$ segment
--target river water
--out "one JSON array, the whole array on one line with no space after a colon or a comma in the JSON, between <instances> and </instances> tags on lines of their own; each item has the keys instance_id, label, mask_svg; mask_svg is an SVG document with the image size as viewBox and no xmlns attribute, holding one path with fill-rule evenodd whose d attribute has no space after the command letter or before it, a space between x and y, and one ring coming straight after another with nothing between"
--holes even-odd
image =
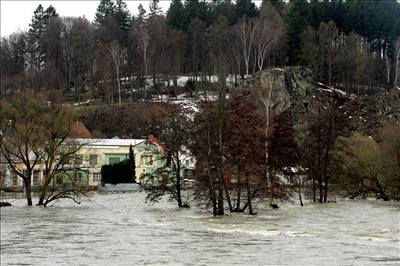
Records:
<instances>
[{"instance_id":1,"label":"river water","mask_svg":"<svg viewBox=\"0 0 400 266\"><path fill-rule=\"evenodd\" d=\"M304 207L288 203L276 210L259 208L257 216L247 216L242 214L215 218L197 208L178 210L173 203L164 202L154 205L146 205L141 194L127 194L99 195L95 194L85 199L81 205L74 205L69 202L61 202L51 208L24 207L25 201L15 199L13 207L1 208L1 265L184 265L400 265L400 207L398 203L371 201L343 201L326 205L308 204Z\"/></svg>"}]
</instances>

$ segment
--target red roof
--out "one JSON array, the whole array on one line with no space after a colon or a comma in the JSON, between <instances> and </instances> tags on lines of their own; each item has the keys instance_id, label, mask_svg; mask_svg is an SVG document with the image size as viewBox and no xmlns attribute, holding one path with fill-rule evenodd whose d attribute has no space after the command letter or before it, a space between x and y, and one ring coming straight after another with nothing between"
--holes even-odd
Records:
<instances>
[{"instance_id":1,"label":"red roof","mask_svg":"<svg viewBox=\"0 0 400 266\"><path fill-rule=\"evenodd\" d=\"M152 142L156 144L161 147L164 152L166 148L165 145L166 144L161 143L159 139L152 135L149 135L148 140L150 142Z\"/></svg>"},{"instance_id":2,"label":"red roof","mask_svg":"<svg viewBox=\"0 0 400 266\"><path fill-rule=\"evenodd\" d=\"M88 139L92 138L92 136L90 132L82 122L78 121L77 121L71 126L70 133L72 138L79 138Z\"/></svg>"}]
</instances>

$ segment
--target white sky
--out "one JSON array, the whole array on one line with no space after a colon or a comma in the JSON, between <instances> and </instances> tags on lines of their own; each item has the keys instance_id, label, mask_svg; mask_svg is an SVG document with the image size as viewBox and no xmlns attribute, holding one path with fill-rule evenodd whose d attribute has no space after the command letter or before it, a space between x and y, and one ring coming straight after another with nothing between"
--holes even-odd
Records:
<instances>
[{"instance_id":1,"label":"white sky","mask_svg":"<svg viewBox=\"0 0 400 266\"><path fill-rule=\"evenodd\" d=\"M45 9L50 5L54 6L57 12L61 16L85 16L89 21L93 20L96 10L100 0L84 1L77 0L73 1L58 0L48 1L11 0L10 0L0 0L1 17L0 32L0 36L6 36L16 31L21 30L25 31L29 28L29 24L31 21L33 13L40 3ZM126 3L131 14L137 14L137 6L141 3L147 11L151 1L135 0L125 0ZM163 9L165 13L170 4L170 0L160 0L160 5Z\"/></svg>"}]
</instances>

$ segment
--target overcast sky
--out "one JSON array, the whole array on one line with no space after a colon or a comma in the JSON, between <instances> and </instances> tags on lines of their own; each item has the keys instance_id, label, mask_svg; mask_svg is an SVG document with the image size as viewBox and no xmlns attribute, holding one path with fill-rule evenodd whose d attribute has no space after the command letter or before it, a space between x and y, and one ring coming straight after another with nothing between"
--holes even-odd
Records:
<instances>
[{"instance_id":1,"label":"overcast sky","mask_svg":"<svg viewBox=\"0 0 400 266\"><path fill-rule=\"evenodd\" d=\"M40 3L45 9L50 5L55 6L57 13L61 16L84 16L91 21L93 20L96 10L100 0L84 1L77 0L73 1L63 1L59 0L53 1L34 1L12 0L0 0L1 18L0 30L1 36L6 36L18 30L27 30L29 27L33 13ZM137 7L140 2L148 10L150 1L126 0L129 11L133 14L137 14ZM160 5L165 12L168 8L170 4L170 0L161 0Z\"/></svg>"}]
</instances>

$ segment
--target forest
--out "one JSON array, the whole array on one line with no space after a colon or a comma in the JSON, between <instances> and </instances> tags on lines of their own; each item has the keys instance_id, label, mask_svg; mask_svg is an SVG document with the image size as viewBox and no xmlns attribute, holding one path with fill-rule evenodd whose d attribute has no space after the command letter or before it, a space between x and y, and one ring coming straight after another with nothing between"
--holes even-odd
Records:
<instances>
[{"instance_id":1,"label":"forest","mask_svg":"<svg viewBox=\"0 0 400 266\"><path fill-rule=\"evenodd\" d=\"M222 215L227 212L245 212L255 214L255 203L266 200L272 205L295 196L303 204L303 196L315 202L327 203L337 197L366 198L371 196L385 200L400 200L400 101L399 72L400 50L400 2L393 0L382 1L304 0L289 1L265 0L258 7L250 0L220 0L210 1L188 0L173 0L164 14L157 0L151 1L147 10L140 4L135 12L130 11L122 0L101 0L92 23L83 17L60 17L52 6L44 7L39 5L33 14L29 30L12 34L1 39L1 101L11 103L27 90L37 97L35 108L45 115L58 107L74 113L74 118L83 121L96 137L140 138L153 134L166 145L167 166L148 179L150 183L144 186L150 200L156 201L166 193L178 202L179 207L190 206L183 197L186 180L193 180L194 198L212 210L213 215ZM196 160L196 168L187 176L181 176L181 155L189 152ZM27 129L25 106L20 106L22 111L12 114L23 130ZM31 109L32 132L37 132L40 120ZM3 115L2 128L10 121Z\"/></svg>"},{"instance_id":2,"label":"forest","mask_svg":"<svg viewBox=\"0 0 400 266\"><path fill-rule=\"evenodd\" d=\"M292 65L308 66L314 73L316 79L329 85L335 84L344 88L349 92L364 93L392 87L398 83L400 39L400 5L396 0L378 1L316 1L296 1L266 0L258 7L250 0L222 0L210 1L188 0L173 0L169 8L164 14L157 0L151 2L147 10L140 4L137 11L130 11L122 0L101 0L93 23L82 17L60 17L52 6L44 7L39 5L33 14L28 32L16 32L1 39L1 95L9 95L20 89L29 88L45 93L55 101L71 100L77 102L90 100L102 103L118 103L140 99L148 100L155 94L175 95L180 92L176 77L187 76L197 82L195 87L190 81L185 87L189 91L199 87L217 73L215 58L220 52L226 56L226 72L235 78L235 86L247 76L265 68Z\"/></svg>"}]
</instances>

